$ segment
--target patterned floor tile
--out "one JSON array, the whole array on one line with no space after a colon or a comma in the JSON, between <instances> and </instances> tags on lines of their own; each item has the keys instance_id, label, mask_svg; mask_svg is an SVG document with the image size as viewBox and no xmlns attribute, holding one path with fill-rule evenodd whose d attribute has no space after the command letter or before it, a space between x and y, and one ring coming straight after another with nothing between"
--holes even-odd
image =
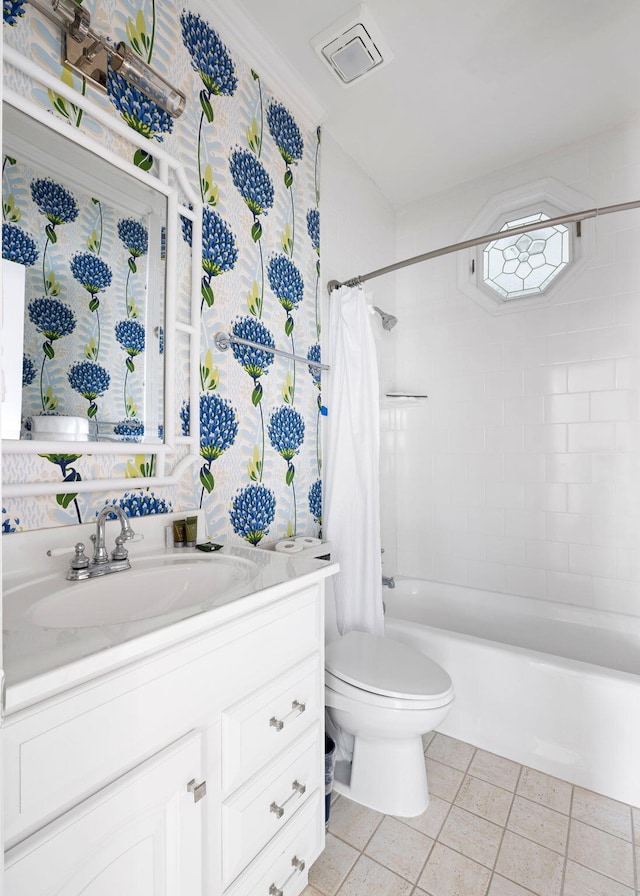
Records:
<instances>
[{"instance_id":1,"label":"patterned floor tile","mask_svg":"<svg viewBox=\"0 0 640 896\"><path fill-rule=\"evenodd\" d=\"M342 797L331 808L329 826L329 831L334 835L360 851L364 849L370 838L385 816L381 813Z\"/></svg>"},{"instance_id":2,"label":"patterned floor tile","mask_svg":"<svg viewBox=\"0 0 640 896\"><path fill-rule=\"evenodd\" d=\"M447 816L451 808L451 803L436 796L430 793L429 805L426 811L420 815L408 818L407 817L397 816L398 820L428 836L435 839L438 835Z\"/></svg>"},{"instance_id":3,"label":"patterned floor tile","mask_svg":"<svg viewBox=\"0 0 640 896\"><path fill-rule=\"evenodd\" d=\"M565 876L563 896L635 896L635 891L611 879L572 861L568 861Z\"/></svg>"},{"instance_id":4,"label":"patterned floor tile","mask_svg":"<svg viewBox=\"0 0 640 896\"><path fill-rule=\"evenodd\" d=\"M487 896L533 896L532 892L509 880L494 873Z\"/></svg>"},{"instance_id":5,"label":"patterned floor tile","mask_svg":"<svg viewBox=\"0 0 640 896\"><path fill-rule=\"evenodd\" d=\"M468 769L468 774L474 777L479 778L507 790L514 791L518 782L521 766L514 762L503 757L478 749Z\"/></svg>"},{"instance_id":6,"label":"patterned floor tile","mask_svg":"<svg viewBox=\"0 0 640 896\"><path fill-rule=\"evenodd\" d=\"M640 810L438 733L432 733L424 739L430 791L430 807L415 819L387 816L357 804L342 795L333 801L325 851L310 870L309 884L301 896L640 896Z\"/></svg>"},{"instance_id":7,"label":"patterned floor tile","mask_svg":"<svg viewBox=\"0 0 640 896\"><path fill-rule=\"evenodd\" d=\"M452 850L440 843L436 843L417 885L431 896L485 896L491 875L490 870L474 861Z\"/></svg>"},{"instance_id":8,"label":"patterned floor tile","mask_svg":"<svg viewBox=\"0 0 640 896\"><path fill-rule=\"evenodd\" d=\"M517 793L523 797L565 814L569 814L571 805L572 785L567 782L545 774L536 770L524 767L517 788Z\"/></svg>"},{"instance_id":9,"label":"patterned floor tile","mask_svg":"<svg viewBox=\"0 0 640 896\"><path fill-rule=\"evenodd\" d=\"M572 817L615 836L631 841L632 837L632 823L630 806L580 787L575 787L571 812Z\"/></svg>"},{"instance_id":10,"label":"patterned floor tile","mask_svg":"<svg viewBox=\"0 0 640 896\"><path fill-rule=\"evenodd\" d=\"M464 773L431 759L427 758L426 761L428 786L429 792L449 802L453 802L464 777Z\"/></svg>"},{"instance_id":11,"label":"patterned floor tile","mask_svg":"<svg viewBox=\"0 0 640 896\"><path fill-rule=\"evenodd\" d=\"M530 841L510 831L506 830L496 865L496 871L501 875L540 896L560 896L564 858L551 850Z\"/></svg>"},{"instance_id":12,"label":"patterned floor tile","mask_svg":"<svg viewBox=\"0 0 640 896\"><path fill-rule=\"evenodd\" d=\"M570 826L568 850L568 857L583 865L630 887L634 887L634 867L633 848L631 844L619 838L573 819Z\"/></svg>"},{"instance_id":13,"label":"patterned floor tile","mask_svg":"<svg viewBox=\"0 0 640 896\"><path fill-rule=\"evenodd\" d=\"M412 882L416 882L433 845L433 840L416 830L391 817L386 817L377 829L366 848L365 853L395 873Z\"/></svg>"},{"instance_id":14,"label":"patterned floor tile","mask_svg":"<svg viewBox=\"0 0 640 896\"><path fill-rule=\"evenodd\" d=\"M513 793L495 785L479 779L468 776L464 779L455 801L456 805L497 824L504 826L507 820L513 799Z\"/></svg>"},{"instance_id":15,"label":"patterned floor tile","mask_svg":"<svg viewBox=\"0 0 640 896\"><path fill-rule=\"evenodd\" d=\"M463 772L467 770L475 752L475 748L468 744L437 732L426 751L426 755L430 758L457 769Z\"/></svg>"},{"instance_id":16,"label":"patterned floor tile","mask_svg":"<svg viewBox=\"0 0 640 896\"><path fill-rule=\"evenodd\" d=\"M534 802L516 795L507 825L508 829L539 844L564 855L566 850L569 824L569 817L563 814Z\"/></svg>"},{"instance_id":17,"label":"patterned floor tile","mask_svg":"<svg viewBox=\"0 0 640 896\"><path fill-rule=\"evenodd\" d=\"M328 834L326 838L325 850L311 868L309 874L309 884L319 891L324 896L335 896L347 875L358 859L359 852L340 840Z\"/></svg>"},{"instance_id":18,"label":"patterned floor tile","mask_svg":"<svg viewBox=\"0 0 640 896\"><path fill-rule=\"evenodd\" d=\"M468 857L490 868L494 866L502 838L503 828L458 807L454 806L451 811L439 836L439 841Z\"/></svg>"},{"instance_id":19,"label":"patterned floor tile","mask_svg":"<svg viewBox=\"0 0 640 896\"><path fill-rule=\"evenodd\" d=\"M640 809L636 808L632 808L633 833L633 837L635 845L640 846Z\"/></svg>"},{"instance_id":20,"label":"patterned floor tile","mask_svg":"<svg viewBox=\"0 0 640 896\"><path fill-rule=\"evenodd\" d=\"M413 885L392 872L364 855L362 855L347 878L340 891L340 896L393 896L410 896L413 890Z\"/></svg>"}]
</instances>

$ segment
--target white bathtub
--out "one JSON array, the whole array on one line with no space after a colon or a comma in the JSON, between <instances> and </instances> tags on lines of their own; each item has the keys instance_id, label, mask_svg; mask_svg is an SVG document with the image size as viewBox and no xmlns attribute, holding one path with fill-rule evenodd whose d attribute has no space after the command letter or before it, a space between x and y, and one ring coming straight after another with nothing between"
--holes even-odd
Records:
<instances>
[{"instance_id":1,"label":"white bathtub","mask_svg":"<svg viewBox=\"0 0 640 896\"><path fill-rule=\"evenodd\" d=\"M410 643L446 668L455 684L456 700L440 731L539 770L640 807L640 618L426 581L396 577L396 589L383 588L387 636Z\"/></svg>"}]
</instances>

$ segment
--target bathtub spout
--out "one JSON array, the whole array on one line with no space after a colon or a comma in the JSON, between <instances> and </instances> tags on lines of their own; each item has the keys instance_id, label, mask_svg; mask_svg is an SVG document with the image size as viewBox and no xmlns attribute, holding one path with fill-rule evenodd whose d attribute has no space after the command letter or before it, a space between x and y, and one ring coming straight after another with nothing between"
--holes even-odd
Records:
<instances>
[{"instance_id":1,"label":"bathtub spout","mask_svg":"<svg viewBox=\"0 0 640 896\"><path fill-rule=\"evenodd\" d=\"M391 589L395 588L395 581L393 577L385 576L383 574L382 578L382 582L383 586L386 586Z\"/></svg>"}]
</instances>

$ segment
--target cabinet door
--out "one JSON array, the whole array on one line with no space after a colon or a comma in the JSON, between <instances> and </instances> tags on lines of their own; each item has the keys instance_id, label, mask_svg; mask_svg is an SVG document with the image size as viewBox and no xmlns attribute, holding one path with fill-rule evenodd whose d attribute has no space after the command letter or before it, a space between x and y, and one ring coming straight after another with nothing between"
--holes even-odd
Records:
<instances>
[{"instance_id":1,"label":"cabinet door","mask_svg":"<svg viewBox=\"0 0 640 896\"><path fill-rule=\"evenodd\" d=\"M5 892L6 896L126 896L202 896L201 852L202 830L202 807L188 787L190 782L201 783L201 736L193 731L6 853L5 874Z\"/></svg>"}]
</instances>

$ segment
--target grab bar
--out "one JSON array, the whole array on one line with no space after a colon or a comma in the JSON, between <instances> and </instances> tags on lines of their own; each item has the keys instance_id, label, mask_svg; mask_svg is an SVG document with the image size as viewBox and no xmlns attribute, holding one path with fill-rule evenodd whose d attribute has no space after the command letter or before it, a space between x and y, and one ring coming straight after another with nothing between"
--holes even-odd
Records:
<instances>
[{"instance_id":1,"label":"grab bar","mask_svg":"<svg viewBox=\"0 0 640 896\"><path fill-rule=\"evenodd\" d=\"M216 347L222 351L226 351L232 343L244 345L271 353L321 370L330 370L330 366L303 357L265 344L256 342L221 332L219 332L215 335L214 340Z\"/></svg>"}]
</instances>

